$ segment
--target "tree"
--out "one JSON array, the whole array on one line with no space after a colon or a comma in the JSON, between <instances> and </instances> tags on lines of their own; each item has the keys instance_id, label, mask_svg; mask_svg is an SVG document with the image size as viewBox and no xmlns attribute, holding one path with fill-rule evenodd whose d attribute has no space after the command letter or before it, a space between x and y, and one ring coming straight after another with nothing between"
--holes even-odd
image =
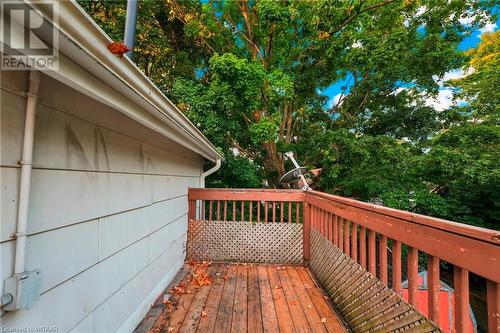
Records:
<instances>
[{"instance_id":1,"label":"tree","mask_svg":"<svg viewBox=\"0 0 500 333\"><path fill-rule=\"evenodd\" d=\"M360 133L385 134L400 138L408 136L413 139L427 138L438 127L437 112L423 104L424 95L436 93L437 86L433 76L441 76L448 71L461 65L464 57L456 48L457 44L469 31L486 17L487 2L467 1L456 2L440 1L304 1L214 1L204 2L167 0L174 16L185 24L184 32L211 57L200 65L201 77L195 82L181 82L172 96L177 102L190 108L187 112L212 139L210 125L217 122L217 142L225 147L227 152L236 148L240 154L263 166L264 176L269 186L279 187L278 178L286 170L282 153L287 150L300 150L303 138L319 127L324 131L333 128L348 128ZM328 112L324 112L325 97L317 91L342 78L352 82ZM186 97L184 90L192 91L194 86L204 101L215 95L219 101L215 107ZM411 120L415 125L404 129L391 123L391 119ZM459 22L464 15L476 16L476 24L468 28ZM302 158L314 163L309 157L316 154L314 147L309 147ZM395 96L395 92L404 85L411 85L411 91ZM415 113L412 103L421 105Z\"/></svg>"},{"instance_id":2,"label":"tree","mask_svg":"<svg viewBox=\"0 0 500 333\"><path fill-rule=\"evenodd\" d=\"M458 80L454 80L449 83L457 89L457 99L467 101L457 111L464 113L469 122L476 123L500 124L500 92L498 88L500 85L500 77L499 73L500 63L500 30L492 33L484 33L481 37L481 41L477 48L472 49L466 53L471 60L464 70L469 74Z\"/></svg>"},{"instance_id":3,"label":"tree","mask_svg":"<svg viewBox=\"0 0 500 333\"><path fill-rule=\"evenodd\" d=\"M440 215L457 221L499 229L500 223L500 131L499 123L500 95L497 88L500 84L500 48L499 40L500 32L483 34L479 46L467 52L470 60L463 70L468 75L448 83L457 90L456 99L462 102L448 112L449 119L446 129L434 137L429 147L430 151L422 156L422 177L431 187L432 192L439 194L448 206L447 213Z\"/></svg>"},{"instance_id":4,"label":"tree","mask_svg":"<svg viewBox=\"0 0 500 333\"><path fill-rule=\"evenodd\" d=\"M484 35L480 47L465 54L457 49L459 42L490 19L494 1L480 0L341 0L290 1L198 0L144 0L139 5L138 35L135 62L227 157L221 170L209 180L209 186L252 187L280 187L279 176L292 166L286 164L282 154L292 149L302 164L323 169L322 177L314 182L321 190L383 204L387 206L483 225L494 225L498 220L498 201L495 197L498 181L497 147L498 103L498 33ZM121 40L125 13L125 4L101 0L81 1L84 7L115 40ZM437 94L439 89L437 80L452 69L474 67L473 73L461 80L450 83L460 100L457 107L443 111L430 107L426 99ZM343 82L340 94L332 101L323 95L323 90L335 82ZM480 144L481 150L471 150L469 145ZM472 22L464 26L464 19Z\"/></svg>"}]
</instances>

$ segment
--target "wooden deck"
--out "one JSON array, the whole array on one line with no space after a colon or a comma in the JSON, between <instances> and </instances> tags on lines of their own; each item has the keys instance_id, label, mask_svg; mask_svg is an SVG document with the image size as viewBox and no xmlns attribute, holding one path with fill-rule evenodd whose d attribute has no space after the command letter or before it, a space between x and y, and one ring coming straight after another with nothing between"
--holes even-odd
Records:
<instances>
[{"instance_id":1,"label":"wooden deck","mask_svg":"<svg viewBox=\"0 0 500 333\"><path fill-rule=\"evenodd\" d=\"M136 330L136 333L145 332L282 332L347 332L322 291L316 285L307 268L300 266L283 267L275 265L225 264L214 263L186 265L164 296L160 297L149 313Z\"/></svg>"}]
</instances>

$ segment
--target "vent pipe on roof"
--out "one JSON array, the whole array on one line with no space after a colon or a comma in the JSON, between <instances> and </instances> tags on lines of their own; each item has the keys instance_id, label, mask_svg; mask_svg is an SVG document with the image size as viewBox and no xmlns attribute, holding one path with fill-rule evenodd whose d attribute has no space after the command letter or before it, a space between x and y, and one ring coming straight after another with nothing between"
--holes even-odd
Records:
<instances>
[{"instance_id":1,"label":"vent pipe on roof","mask_svg":"<svg viewBox=\"0 0 500 333\"><path fill-rule=\"evenodd\" d=\"M133 50L135 46L136 28L137 17L138 5L138 0L127 0L127 6L126 19L124 35L124 42L126 46L131 50L125 54L132 60L133 58Z\"/></svg>"}]
</instances>

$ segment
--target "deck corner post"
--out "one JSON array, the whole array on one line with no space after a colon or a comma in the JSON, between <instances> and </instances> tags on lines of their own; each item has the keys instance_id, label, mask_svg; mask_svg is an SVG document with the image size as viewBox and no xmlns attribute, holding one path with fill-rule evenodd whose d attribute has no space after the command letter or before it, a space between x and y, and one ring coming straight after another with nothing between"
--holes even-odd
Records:
<instances>
[{"instance_id":1,"label":"deck corner post","mask_svg":"<svg viewBox=\"0 0 500 333\"><path fill-rule=\"evenodd\" d=\"M310 258L310 228L311 224L310 207L309 203L305 200L303 203L303 215L304 213L303 220L303 251L304 263L306 264L309 262Z\"/></svg>"},{"instance_id":2,"label":"deck corner post","mask_svg":"<svg viewBox=\"0 0 500 333\"><path fill-rule=\"evenodd\" d=\"M196 219L196 200L193 200L189 199L188 202L188 222Z\"/></svg>"}]
</instances>

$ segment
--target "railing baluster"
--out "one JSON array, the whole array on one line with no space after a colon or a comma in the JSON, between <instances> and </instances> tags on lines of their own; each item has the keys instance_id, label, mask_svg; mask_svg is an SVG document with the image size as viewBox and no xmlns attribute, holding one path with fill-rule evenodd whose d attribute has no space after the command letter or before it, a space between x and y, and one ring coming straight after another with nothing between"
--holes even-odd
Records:
<instances>
[{"instance_id":1,"label":"railing baluster","mask_svg":"<svg viewBox=\"0 0 500 333\"><path fill-rule=\"evenodd\" d=\"M207 201L203 200L201 202L201 218L204 222L206 220L205 211L205 206L206 202Z\"/></svg>"},{"instance_id":2,"label":"railing baluster","mask_svg":"<svg viewBox=\"0 0 500 333\"><path fill-rule=\"evenodd\" d=\"M292 211L292 202L289 202L287 203L288 207L288 223L292 223L293 222Z\"/></svg>"},{"instance_id":3,"label":"railing baluster","mask_svg":"<svg viewBox=\"0 0 500 333\"><path fill-rule=\"evenodd\" d=\"M489 333L496 333L500 332L500 283L495 282L487 279L487 296L488 330Z\"/></svg>"},{"instance_id":4,"label":"railing baluster","mask_svg":"<svg viewBox=\"0 0 500 333\"><path fill-rule=\"evenodd\" d=\"M233 201L233 222L236 222L236 201Z\"/></svg>"},{"instance_id":5,"label":"railing baluster","mask_svg":"<svg viewBox=\"0 0 500 333\"><path fill-rule=\"evenodd\" d=\"M300 223L300 207L298 202L295 203L296 209L296 221L294 222L299 223Z\"/></svg>"},{"instance_id":6,"label":"railing baluster","mask_svg":"<svg viewBox=\"0 0 500 333\"><path fill-rule=\"evenodd\" d=\"M324 210L323 213L323 226L324 234L325 238L328 238L328 224L327 220L328 214L326 210Z\"/></svg>"},{"instance_id":7,"label":"railing baluster","mask_svg":"<svg viewBox=\"0 0 500 333\"><path fill-rule=\"evenodd\" d=\"M260 223L261 213L260 209L261 207L261 202L259 201L257 201L257 223Z\"/></svg>"},{"instance_id":8,"label":"railing baluster","mask_svg":"<svg viewBox=\"0 0 500 333\"><path fill-rule=\"evenodd\" d=\"M331 243L333 240L333 227L332 223L333 217L331 213L327 213L327 223L328 235L328 239Z\"/></svg>"},{"instance_id":9,"label":"railing baluster","mask_svg":"<svg viewBox=\"0 0 500 333\"><path fill-rule=\"evenodd\" d=\"M412 247L408 247L408 299L409 303L417 307L417 300L418 278L418 250Z\"/></svg>"},{"instance_id":10,"label":"railing baluster","mask_svg":"<svg viewBox=\"0 0 500 333\"><path fill-rule=\"evenodd\" d=\"M360 260L360 265L364 268L366 269L366 228L362 226L360 226L360 237L359 235L360 243L360 254L359 252Z\"/></svg>"},{"instance_id":11,"label":"railing baluster","mask_svg":"<svg viewBox=\"0 0 500 333\"><path fill-rule=\"evenodd\" d=\"M212 222L212 208L213 202L214 201L210 200L209 205L209 222Z\"/></svg>"},{"instance_id":12,"label":"railing baluster","mask_svg":"<svg viewBox=\"0 0 500 333\"><path fill-rule=\"evenodd\" d=\"M379 241L379 254L380 262L379 269L380 279L383 283L387 285L388 281L387 270L387 237L383 235L381 235Z\"/></svg>"},{"instance_id":13,"label":"railing baluster","mask_svg":"<svg viewBox=\"0 0 500 333\"><path fill-rule=\"evenodd\" d=\"M251 200L249 203L249 222L252 223L253 209L253 203Z\"/></svg>"},{"instance_id":14,"label":"railing baluster","mask_svg":"<svg viewBox=\"0 0 500 333\"><path fill-rule=\"evenodd\" d=\"M241 201L241 222L244 222L244 213L245 205L245 201Z\"/></svg>"},{"instance_id":15,"label":"railing baluster","mask_svg":"<svg viewBox=\"0 0 500 333\"><path fill-rule=\"evenodd\" d=\"M468 322L469 314L469 284L468 271L455 265L454 268L454 275L455 305L455 328L457 333L468 332L469 326L468 328L469 320Z\"/></svg>"},{"instance_id":16,"label":"railing baluster","mask_svg":"<svg viewBox=\"0 0 500 333\"><path fill-rule=\"evenodd\" d=\"M338 227L338 217L337 215L333 215L333 243L338 246L338 232L339 234Z\"/></svg>"},{"instance_id":17,"label":"railing baluster","mask_svg":"<svg viewBox=\"0 0 500 333\"><path fill-rule=\"evenodd\" d=\"M311 206L311 224L312 228L317 229L318 223L318 221L316 221L316 217L318 209L317 210L316 206Z\"/></svg>"},{"instance_id":18,"label":"railing baluster","mask_svg":"<svg viewBox=\"0 0 500 333\"><path fill-rule=\"evenodd\" d=\"M227 220L227 201L224 201L224 215L223 215L225 223Z\"/></svg>"},{"instance_id":19,"label":"railing baluster","mask_svg":"<svg viewBox=\"0 0 500 333\"><path fill-rule=\"evenodd\" d=\"M284 223L284 204L282 201L280 204L280 222L283 223Z\"/></svg>"},{"instance_id":20,"label":"railing baluster","mask_svg":"<svg viewBox=\"0 0 500 333\"><path fill-rule=\"evenodd\" d=\"M348 256L350 256L350 227L349 229L350 222L347 220L345 220L344 227L344 253Z\"/></svg>"},{"instance_id":21,"label":"railing baluster","mask_svg":"<svg viewBox=\"0 0 500 333\"><path fill-rule=\"evenodd\" d=\"M268 209L269 209L268 205L268 201L266 201L265 204L265 215L264 213L265 220L264 218L265 223L268 223Z\"/></svg>"},{"instance_id":22,"label":"railing baluster","mask_svg":"<svg viewBox=\"0 0 500 333\"><path fill-rule=\"evenodd\" d=\"M375 276L376 274L376 235L374 231L370 230L368 230L368 271Z\"/></svg>"},{"instance_id":23,"label":"railing baluster","mask_svg":"<svg viewBox=\"0 0 500 333\"><path fill-rule=\"evenodd\" d=\"M313 207L312 218L312 222L314 226L315 229L319 232L320 232L319 214L320 212L318 207L314 206Z\"/></svg>"},{"instance_id":24,"label":"railing baluster","mask_svg":"<svg viewBox=\"0 0 500 333\"><path fill-rule=\"evenodd\" d=\"M220 221L220 202L221 201L217 200L217 221Z\"/></svg>"},{"instance_id":25,"label":"railing baluster","mask_svg":"<svg viewBox=\"0 0 500 333\"><path fill-rule=\"evenodd\" d=\"M439 268L440 262L439 258L429 255L427 257L428 285L428 310L429 318L435 322L439 324L439 305L440 277L440 273Z\"/></svg>"},{"instance_id":26,"label":"railing baluster","mask_svg":"<svg viewBox=\"0 0 500 333\"><path fill-rule=\"evenodd\" d=\"M392 289L401 296L402 292L401 261L401 242L393 240L392 245Z\"/></svg>"},{"instance_id":27,"label":"railing baluster","mask_svg":"<svg viewBox=\"0 0 500 333\"><path fill-rule=\"evenodd\" d=\"M337 221L338 223L338 245L339 249L343 251L343 243L344 245L343 239L344 235L343 237L344 225L343 218L339 216Z\"/></svg>"},{"instance_id":28,"label":"railing baluster","mask_svg":"<svg viewBox=\"0 0 500 333\"><path fill-rule=\"evenodd\" d=\"M272 206L272 221L273 223L276 222L276 202L273 201Z\"/></svg>"},{"instance_id":29,"label":"railing baluster","mask_svg":"<svg viewBox=\"0 0 500 333\"><path fill-rule=\"evenodd\" d=\"M358 259L358 253L357 234L357 224L353 223L351 223L351 258L355 261L359 260Z\"/></svg>"},{"instance_id":30,"label":"railing baluster","mask_svg":"<svg viewBox=\"0 0 500 333\"><path fill-rule=\"evenodd\" d=\"M320 228L319 228L322 235L325 236L326 236L325 233L326 230L324 221L325 219L325 211L322 209L320 209L320 215L319 213L320 219L319 217Z\"/></svg>"}]
</instances>

